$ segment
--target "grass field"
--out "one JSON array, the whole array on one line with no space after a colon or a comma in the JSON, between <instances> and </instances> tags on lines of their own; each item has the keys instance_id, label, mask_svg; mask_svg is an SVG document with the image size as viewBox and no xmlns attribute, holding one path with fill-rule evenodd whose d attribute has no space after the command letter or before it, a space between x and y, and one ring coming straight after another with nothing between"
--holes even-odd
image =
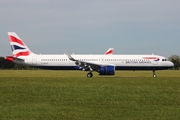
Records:
<instances>
[{"instance_id":1,"label":"grass field","mask_svg":"<svg viewBox=\"0 0 180 120\"><path fill-rule=\"evenodd\" d=\"M169 70L165 71L157 71L157 78L152 78L152 71L118 71L115 76L100 76L94 73L94 78L86 78L86 72L76 71L59 71L37 70L0 70L0 119L5 120L33 120L37 119L42 120L56 119L83 120L117 120L121 119L134 120L180 120L180 71L173 71Z\"/></svg>"}]
</instances>

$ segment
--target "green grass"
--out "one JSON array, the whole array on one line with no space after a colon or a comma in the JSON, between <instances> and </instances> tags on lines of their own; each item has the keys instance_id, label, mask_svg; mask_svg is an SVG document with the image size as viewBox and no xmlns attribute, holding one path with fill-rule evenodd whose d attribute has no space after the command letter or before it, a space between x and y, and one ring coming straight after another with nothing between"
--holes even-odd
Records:
<instances>
[{"instance_id":1,"label":"green grass","mask_svg":"<svg viewBox=\"0 0 180 120\"><path fill-rule=\"evenodd\" d=\"M152 71L118 71L115 76L99 76L95 73L93 78L86 78L86 72L76 71L61 71L31 70L0 70L0 119L5 120L20 120L18 119L27 120L32 120L37 119L42 120L57 119L64 120L62 119L85 120L83 119L92 120L90 119L97 120L101 119L104 120L117 120L121 119L134 120L170 120L168 119L176 120L180 120L180 71L157 71L157 78L152 78Z\"/></svg>"}]
</instances>

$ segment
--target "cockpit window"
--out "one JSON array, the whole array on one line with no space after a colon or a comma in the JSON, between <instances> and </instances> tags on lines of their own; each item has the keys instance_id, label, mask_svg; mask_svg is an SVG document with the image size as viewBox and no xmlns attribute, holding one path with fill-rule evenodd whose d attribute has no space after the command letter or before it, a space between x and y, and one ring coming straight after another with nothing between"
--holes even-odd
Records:
<instances>
[{"instance_id":1,"label":"cockpit window","mask_svg":"<svg viewBox=\"0 0 180 120\"><path fill-rule=\"evenodd\" d=\"M162 61L167 61L167 59L162 59Z\"/></svg>"}]
</instances>

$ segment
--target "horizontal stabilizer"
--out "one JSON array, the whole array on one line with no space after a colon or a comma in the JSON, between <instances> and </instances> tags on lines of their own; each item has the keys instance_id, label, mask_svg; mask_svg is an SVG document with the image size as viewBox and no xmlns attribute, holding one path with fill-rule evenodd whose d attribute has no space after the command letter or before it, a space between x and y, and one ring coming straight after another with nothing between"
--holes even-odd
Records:
<instances>
[{"instance_id":1,"label":"horizontal stabilizer","mask_svg":"<svg viewBox=\"0 0 180 120\"><path fill-rule=\"evenodd\" d=\"M24 59L16 58L12 56L7 56L6 55L5 60L12 62L16 61L19 62L24 62Z\"/></svg>"}]
</instances>

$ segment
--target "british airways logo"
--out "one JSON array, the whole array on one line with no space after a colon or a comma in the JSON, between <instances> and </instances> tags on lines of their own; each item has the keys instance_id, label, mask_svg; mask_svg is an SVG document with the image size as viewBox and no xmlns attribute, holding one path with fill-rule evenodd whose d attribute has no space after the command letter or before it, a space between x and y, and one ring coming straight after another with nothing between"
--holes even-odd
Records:
<instances>
[{"instance_id":1,"label":"british airways logo","mask_svg":"<svg viewBox=\"0 0 180 120\"><path fill-rule=\"evenodd\" d=\"M17 58L17 57L22 56L27 56L31 53L30 52L26 47L24 43L23 44L22 40L18 39L17 38L13 36L9 36L11 45L11 48L13 52L13 56Z\"/></svg>"},{"instance_id":2,"label":"british airways logo","mask_svg":"<svg viewBox=\"0 0 180 120\"><path fill-rule=\"evenodd\" d=\"M157 57L142 57L145 59L157 61L161 60Z\"/></svg>"}]
</instances>

